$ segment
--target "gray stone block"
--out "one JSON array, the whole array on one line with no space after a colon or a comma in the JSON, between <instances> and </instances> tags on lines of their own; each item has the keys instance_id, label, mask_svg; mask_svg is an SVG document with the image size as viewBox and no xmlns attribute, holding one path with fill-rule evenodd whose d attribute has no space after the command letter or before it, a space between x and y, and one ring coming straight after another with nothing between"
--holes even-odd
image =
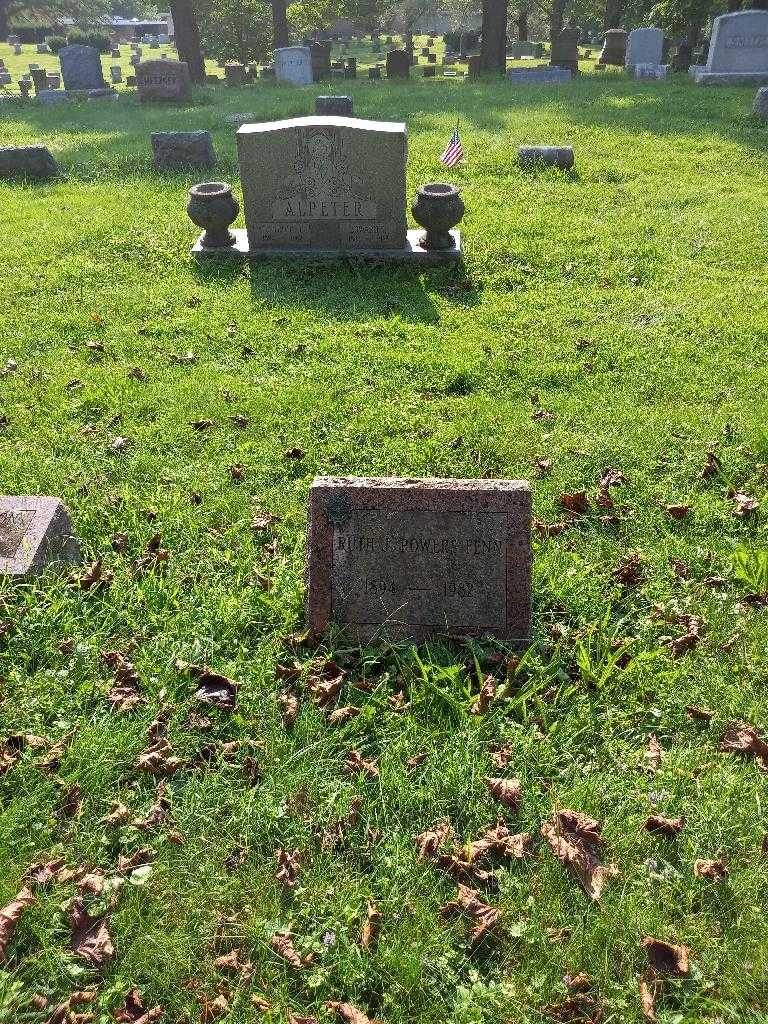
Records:
<instances>
[{"instance_id":1,"label":"gray stone block","mask_svg":"<svg viewBox=\"0 0 768 1024\"><path fill-rule=\"evenodd\" d=\"M518 158L521 165L525 167L533 167L538 165L553 166L570 171L574 165L574 149L570 146L523 145L518 148Z\"/></svg>"},{"instance_id":2,"label":"gray stone block","mask_svg":"<svg viewBox=\"0 0 768 1024\"><path fill-rule=\"evenodd\" d=\"M152 133L151 140L154 156L154 165L156 170L169 170L201 168L210 168L216 165L216 157L211 136L206 130L190 132L160 132Z\"/></svg>"},{"instance_id":3,"label":"gray stone block","mask_svg":"<svg viewBox=\"0 0 768 1024\"><path fill-rule=\"evenodd\" d=\"M79 563L81 559L79 543L74 535L68 511L61 501L55 497L37 496L0 496L0 575L24 577L40 573L50 564L56 562Z\"/></svg>"},{"instance_id":4,"label":"gray stone block","mask_svg":"<svg viewBox=\"0 0 768 1024\"><path fill-rule=\"evenodd\" d=\"M69 102L70 98L66 91L60 89L58 90L46 89L37 93L37 100L40 104L47 105L52 105Z\"/></svg>"},{"instance_id":5,"label":"gray stone block","mask_svg":"<svg viewBox=\"0 0 768 1024\"><path fill-rule=\"evenodd\" d=\"M43 145L38 144L24 147L0 147L0 179L23 178L38 180L43 180L58 176L60 172L58 165L47 147Z\"/></svg>"},{"instance_id":6,"label":"gray stone block","mask_svg":"<svg viewBox=\"0 0 768 1024\"><path fill-rule=\"evenodd\" d=\"M317 96L315 102L315 112L317 115L354 117L353 99L349 96Z\"/></svg>"},{"instance_id":7,"label":"gray stone block","mask_svg":"<svg viewBox=\"0 0 768 1024\"><path fill-rule=\"evenodd\" d=\"M763 119L768 121L768 88L759 88L756 94L753 105L753 113Z\"/></svg>"}]
</instances>

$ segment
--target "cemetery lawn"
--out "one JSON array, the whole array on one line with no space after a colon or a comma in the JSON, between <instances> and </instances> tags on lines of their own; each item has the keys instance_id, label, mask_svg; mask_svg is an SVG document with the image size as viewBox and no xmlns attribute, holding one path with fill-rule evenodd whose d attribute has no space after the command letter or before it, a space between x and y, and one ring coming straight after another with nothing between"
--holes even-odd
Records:
<instances>
[{"instance_id":1,"label":"cemetery lawn","mask_svg":"<svg viewBox=\"0 0 768 1024\"><path fill-rule=\"evenodd\" d=\"M466 272L275 264L197 268L187 255L196 234L184 212L193 175L153 173L148 133L163 129L211 129L221 162L214 176L238 184L231 113L258 120L310 113L318 89L258 88L201 92L196 106L141 108L134 97L61 109L0 105L3 144L47 143L67 177L46 185L0 184L3 259L0 263L0 477L4 493L59 495L70 508L89 563L100 560L109 585L85 589L51 573L30 584L0 584L1 763L0 907L30 883L36 897L12 931L1 916L0 1020L42 1022L75 991L96 992L72 1011L110 1022L133 987L170 1022L334 1019L326 1000L346 1001L385 1024L517 1024L570 1019L564 975L589 974L593 1006L582 997L583 1020L641 1021L640 978L655 989L641 941L647 935L690 948L690 973L658 980L657 1018L666 1024L767 1020L768 778L759 759L718 749L729 722L768 729L768 497L767 129L750 117L752 90L632 83L609 71L561 89L453 82L349 83L359 116L407 120L410 139L409 197L424 180L453 180L464 189ZM564 531L535 530L534 643L518 662L489 645L357 650L339 640L313 650L301 642L306 492L315 474L532 478L536 519ZM498 817L533 836L528 857L505 861L477 891L502 914L494 935L470 945L471 917L440 915L457 885L429 859L419 861L413 837L448 819L460 844L477 839ZM603 823L602 863L619 869L594 903L541 838L540 825L567 808ZM116 954L97 968L73 950L68 915L84 879L24 883L29 865L54 859L104 872L106 887L83 895L91 917L104 918ZM574 143L578 173L523 173L514 162L518 143ZM195 701L198 682L177 660L208 666L240 683L234 712ZM519 778L523 797L518 812L498 806L483 777ZM318 706L319 676L331 656L346 673L334 706ZM436 161L459 115L467 164L449 173ZM665 840L643 829L649 814L686 818L677 837ZM149 731L161 744L165 781L140 769ZM276 879L279 850L300 853L295 887ZM369 900L381 913L378 942L360 943ZM694 877L695 860L724 860L725 881ZM115 675L144 701L126 712L115 705ZM494 673L497 699L475 715L482 680ZM288 931L301 962L291 967L272 938ZM351 749L378 764L378 776L344 765ZM330 710L352 705L361 713L338 726L328 723ZM286 727L281 693L300 702L295 724ZM103 933L95 936L93 959L106 953Z\"/></svg>"}]
</instances>

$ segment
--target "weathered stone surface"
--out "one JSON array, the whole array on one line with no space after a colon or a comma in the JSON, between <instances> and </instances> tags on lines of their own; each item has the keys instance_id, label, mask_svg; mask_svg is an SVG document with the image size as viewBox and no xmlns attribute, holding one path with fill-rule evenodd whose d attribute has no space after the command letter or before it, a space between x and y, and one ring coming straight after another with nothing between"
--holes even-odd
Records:
<instances>
[{"instance_id":1,"label":"weathered stone surface","mask_svg":"<svg viewBox=\"0 0 768 1024\"><path fill-rule=\"evenodd\" d=\"M249 247L253 250L268 247L289 249L302 248L329 250L402 249L406 243L405 172L407 153L407 131L403 123L316 116L242 126L236 135Z\"/></svg>"},{"instance_id":2,"label":"weathered stone surface","mask_svg":"<svg viewBox=\"0 0 768 1024\"><path fill-rule=\"evenodd\" d=\"M279 48L274 51L275 63L275 75L278 80L290 82L296 85L307 85L312 83L312 65L310 47L292 46Z\"/></svg>"},{"instance_id":3,"label":"weathered stone surface","mask_svg":"<svg viewBox=\"0 0 768 1024\"><path fill-rule=\"evenodd\" d=\"M184 101L190 97L191 83L187 62L158 59L138 63L135 70L139 99L143 102L147 102L167 100Z\"/></svg>"},{"instance_id":4,"label":"weathered stone surface","mask_svg":"<svg viewBox=\"0 0 768 1024\"><path fill-rule=\"evenodd\" d=\"M629 34L626 45L625 66L631 68L638 64L661 64L664 45L664 35L662 30L654 27L633 29Z\"/></svg>"},{"instance_id":5,"label":"weathered stone surface","mask_svg":"<svg viewBox=\"0 0 768 1024\"><path fill-rule=\"evenodd\" d=\"M387 78L394 78L405 79L410 77L411 58L407 51L403 50L393 50L387 53L386 60L386 72Z\"/></svg>"},{"instance_id":6,"label":"weathered stone surface","mask_svg":"<svg viewBox=\"0 0 768 1024\"><path fill-rule=\"evenodd\" d=\"M535 44L531 42L516 41L511 44L509 52L510 59L520 59L524 57L532 57L536 56Z\"/></svg>"},{"instance_id":7,"label":"weathered stone surface","mask_svg":"<svg viewBox=\"0 0 768 1024\"><path fill-rule=\"evenodd\" d=\"M768 10L748 10L722 15L714 19L713 28L705 69L694 74L697 83L707 85L726 84L768 84Z\"/></svg>"},{"instance_id":8,"label":"weathered stone surface","mask_svg":"<svg viewBox=\"0 0 768 1024\"><path fill-rule=\"evenodd\" d=\"M605 65L624 66L626 57L627 33L621 29L610 29L605 32L603 48L598 59L598 64Z\"/></svg>"},{"instance_id":9,"label":"weathered stone surface","mask_svg":"<svg viewBox=\"0 0 768 1024\"><path fill-rule=\"evenodd\" d=\"M668 65L652 63L635 63L632 67L636 79L641 80L666 80L668 71Z\"/></svg>"},{"instance_id":10,"label":"weathered stone surface","mask_svg":"<svg viewBox=\"0 0 768 1024\"><path fill-rule=\"evenodd\" d=\"M315 113L318 115L352 117L354 116L353 100L351 96L317 96L315 102Z\"/></svg>"},{"instance_id":11,"label":"weathered stone surface","mask_svg":"<svg viewBox=\"0 0 768 1024\"><path fill-rule=\"evenodd\" d=\"M224 69L226 82L229 87L238 87L246 84L246 69L244 65L236 62L225 63Z\"/></svg>"},{"instance_id":12,"label":"weathered stone surface","mask_svg":"<svg viewBox=\"0 0 768 1024\"><path fill-rule=\"evenodd\" d=\"M65 90L88 90L102 88L106 86L103 74L100 56L98 50L91 46L75 44L62 48L58 53Z\"/></svg>"},{"instance_id":13,"label":"weathered stone surface","mask_svg":"<svg viewBox=\"0 0 768 1024\"><path fill-rule=\"evenodd\" d=\"M215 166L216 158L212 140L209 132L203 130L191 132L160 132L152 133L151 140L154 156L155 170L202 169Z\"/></svg>"},{"instance_id":14,"label":"weathered stone surface","mask_svg":"<svg viewBox=\"0 0 768 1024\"><path fill-rule=\"evenodd\" d=\"M334 623L361 641L377 638L423 640L438 634L462 637L491 635L508 641L526 641L531 631L531 492L525 481L337 478L320 477L311 486L308 535L307 614L310 631L321 635Z\"/></svg>"},{"instance_id":15,"label":"weathered stone surface","mask_svg":"<svg viewBox=\"0 0 768 1024\"><path fill-rule=\"evenodd\" d=\"M71 97L63 90L50 90L46 89L38 92L36 98L38 103L45 105L52 105L69 102Z\"/></svg>"},{"instance_id":16,"label":"weathered stone surface","mask_svg":"<svg viewBox=\"0 0 768 1024\"><path fill-rule=\"evenodd\" d=\"M572 70L560 67L543 66L535 68L517 68L508 70L506 76L508 80L516 84L562 84L572 81Z\"/></svg>"},{"instance_id":17,"label":"weathered stone surface","mask_svg":"<svg viewBox=\"0 0 768 1024\"><path fill-rule=\"evenodd\" d=\"M18 576L22 577L40 573L51 563L59 562L78 563L81 558L79 545L73 531L67 509L58 498L41 496L0 496L0 575Z\"/></svg>"},{"instance_id":18,"label":"weathered stone surface","mask_svg":"<svg viewBox=\"0 0 768 1024\"><path fill-rule=\"evenodd\" d=\"M574 75L579 73L578 63L579 55L578 46L580 33L578 28L566 27L559 34L552 44L550 59L550 65L570 71Z\"/></svg>"},{"instance_id":19,"label":"weathered stone surface","mask_svg":"<svg viewBox=\"0 0 768 1024\"><path fill-rule=\"evenodd\" d=\"M553 166L568 170L574 166L574 152L571 146L523 145L518 148L518 158L521 166L530 167L538 165Z\"/></svg>"},{"instance_id":20,"label":"weathered stone surface","mask_svg":"<svg viewBox=\"0 0 768 1024\"><path fill-rule=\"evenodd\" d=\"M16 147L0 147L0 179L24 178L36 180L43 180L57 176L60 172L57 163L47 147L40 144L28 146Z\"/></svg>"},{"instance_id":21,"label":"weathered stone surface","mask_svg":"<svg viewBox=\"0 0 768 1024\"><path fill-rule=\"evenodd\" d=\"M759 88L756 94L753 105L753 113L763 119L768 120L768 88Z\"/></svg>"},{"instance_id":22,"label":"weathered stone surface","mask_svg":"<svg viewBox=\"0 0 768 1024\"><path fill-rule=\"evenodd\" d=\"M330 77L331 45L325 42L313 42L309 44L312 72L314 82L324 81Z\"/></svg>"}]
</instances>

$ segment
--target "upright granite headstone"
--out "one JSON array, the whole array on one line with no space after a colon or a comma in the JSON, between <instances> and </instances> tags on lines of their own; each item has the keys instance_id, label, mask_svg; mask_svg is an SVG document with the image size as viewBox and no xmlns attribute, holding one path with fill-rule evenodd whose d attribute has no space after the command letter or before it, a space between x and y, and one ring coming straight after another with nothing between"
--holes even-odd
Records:
<instances>
[{"instance_id":1,"label":"upright granite headstone","mask_svg":"<svg viewBox=\"0 0 768 1024\"><path fill-rule=\"evenodd\" d=\"M331 48L330 43L314 42L309 45L311 58L312 76L314 82L319 82L327 80L330 76Z\"/></svg>"},{"instance_id":2,"label":"upright granite headstone","mask_svg":"<svg viewBox=\"0 0 768 1024\"><path fill-rule=\"evenodd\" d=\"M317 477L310 488L307 572L307 622L312 633L319 636L335 624L360 642L376 639L423 641L438 634L458 638L492 636L507 642L527 642L531 632L531 492L525 481Z\"/></svg>"},{"instance_id":3,"label":"upright granite headstone","mask_svg":"<svg viewBox=\"0 0 768 1024\"><path fill-rule=\"evenodd\" d=\"M313 82L311 52L310 47L296 46L279 48L274 51L275 59L275 75L278 80L290 82L296 85L309 85Z\"/></svg>"},{"instance_id":4,"label":"upright granite headstone","mask_svg":"<svg viewBox=\"0 0 768 1024\"><path fill-rule=\"evenodd\" d=\"M625 66L630 70L637 64L661 64L664 44L664 34L662 30L653 27L635 29L630 32L627 41L625 57Z\"/></svg>"},{"instance_id":5,"label":"upright granite headstone","mask_svg":"<svg viewBox=\"0 0 768 1024\"><path fill-rule=\"evenodd\" d=\"M191 82L187 62L160 59L142 62L137 65L135 71L139 99L143 102L161 100L188 100L191 90Z\"/></svg>"},{"instance_id":6,"label":"upright granite headstone","mask_svg":"<svg viewBox=\"0 0 768 1024\"><path fill-rule=\"evenodd\" d=\"M387 53L386 60L386 73L388 79L406 79L410 77L411 58L407 51L403 50L392 50Z\"/></svg>"},{"instance_id":7,"label":"upright granite headstone","mask_svg":"<svg viewBox=\"0 0 768 1024\"><path fill-rule=\"evenodd\" d=\"M154 158L155 170L206 169L215 166L216 158L211 136L208 131L200 130L189 132L158 132L150 134Z\"/></svg>"},{"instance_id":8,"label":"upright granite headstone","mask_svg":"<svg viewBox=\"0 0 768 1024\"><path fill-rule=\"evenodd\" d=\"M231 87L238 87L246 84L246 69L243 64L235 62L227 62L224 67L226 84Z\"/></svg>"},{"instance_id":9,"label":"upright granite headstone","mask_svg":"<svg viewBox=\"0 0 768 1024\"><path fill-rule=\"evenodd\" d=\"M47 81L48 75L46 69L36 68L30 70L30 72L36 96L47 89Z\"/></svg>"},{"instance_id":10,"label":"upright granite headstone","mask_svg":"<svg viewBox=\"0 0 768 1024\"><path fill-rule=\"evenodd\" d=\"M74 43L63 48L58 53L64 84L64 88L68 91L86 90L105 88L106 84L104 79L99 51L93 47Z\"/></svg>"},{"instance_id":11,"label":"upright granite headstone","mask_svg":"<svg viewBox=\"0 0 768 1024\"><path fill-rule=\"evenodd\" d=\"M579 56L578 45L580 34L579 28L574 27L565 27L552 43L550 58L550 65L570 71L573 76L579 73L578 62Z\"/></svg>"},{"instance_id":12,"label":"upright granite headstone","mask_svg":"<svg viewBox=\"0 0 768 1024\"><path fill-rule=\"evenodd\" d=\"M404 249L406 242L405 173L407 154L407 136L405 124L338 117L316 116L241 126L236 136L249 250L306 248L328 251Z\"/></svg>"},{"instance_id":13,"label":"upright granite headstone","mask_svg":"<svg viewBox=\"0 0 768 1024\"><path fill-rule=\"evenodd\" d=\"M627 34L623 29L610 29L605 32L603 48L598 59L599 65L605 65L624 66L626 56Z\"/></svg>"},{"instance_id":14,"label":"upright granite headstone","mask_svg":"<svg viewBox=\"0 0 768 1024\"><path fill-rule=\"evenodd\" d=\"M23 577L40 573L51 563L59 562L78 563L81 559L79 544L73 532L68 511L59 499L53 497L35 496L0 496L0 575Z\"/></svg>"},{"instance_id":15,"label":"upright granite headstone","mask_svg":"<svg viewBox=\"0 0 768 1024\"><path fill-rule=\"evenodd\" d=\"M715 17L705 69L694 74L696 82L703 85L728 84L768 84L768 10L747 10Z\"/></svg>"}]
</instances>

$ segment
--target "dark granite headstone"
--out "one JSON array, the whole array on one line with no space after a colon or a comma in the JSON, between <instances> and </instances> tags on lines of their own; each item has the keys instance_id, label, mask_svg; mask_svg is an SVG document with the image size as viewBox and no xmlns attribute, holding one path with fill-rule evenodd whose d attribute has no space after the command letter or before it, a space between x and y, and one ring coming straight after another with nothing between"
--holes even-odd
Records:
<instances>
[{"instance_id":1,"label":"dark granite headstone","mask_svg":"<svg viewBox=\"0 0 768 1024\"><path fill-rule=\"evenodd\" d=\"M387 54L386 61L386 68L387 78L398 79L408 79L410 74L411 59L410 54L404 50L392 50Z\"/></svg>"},{"instance_id":2,"label":"dark granite headstone","mask_svg":"<svg viewBox=\"0 0 768 1024\"><path fill-rule=\"evenodd\" d=\"M40 144L35 145L0 147L0 179L26 178L32 180L44 180L58 176L60 172L57 163L47 147Z\"/></svg>"},{"instance_id":3,"label":"dark granite headstone","mask_svg":"<svg viewBox=\"0 0 768 1024\"><path fill-rule=\"evenodd\" d=\"M73 44L62 48L58 54L65 89L69 91L100 89L106 87L99 52L95 47L78 44Z\"/></svg>"},{"instance_id":4,"label":"dark granite headstone","mask_svg":"<svg viewBox=\"0 0 768 1024\"><path fill-rule=\"evenodd\" d=\"M209 168L215 166L216 158L211 136L206 130L189 132L152 132L151 139L154 157L155 170L171 170L191 168Z\"/></svg>"},{"instance_id":5,"label":"dark granite headstone","mask_svg":"<svg viewBox=\"0 0 768 1024\"><path fill-rule=\"evenodd\" d=\"M315 102L315 113L319 115L334 116L353 117L354 115L352 96L317 96Z\"/></svg>"},{"instance_id":6,"label":"dark granite headstone","mask_svg":"<svg viewBox=\"0 0 768 1024\"><path fill-rule=\"evenodd\" d=\"M185 62L159 59L142 62L135 68L139 99L143 102L162 100L186 100L190 97L191 85L188 64Z\"/></svg>"},{"instance_id":7,"label":"dark granite headstone","mask_svg":"<svg viewBox=\"0 0 768 1024\"><path fill-rule=\"evenodd\" d=\"M561 31L552 44L550 59L550 65L568 70L574 75L579 73L578 62L579 57L578 46L580 31L577 27L567 27Z\"/></svg>"}]
</instances>

